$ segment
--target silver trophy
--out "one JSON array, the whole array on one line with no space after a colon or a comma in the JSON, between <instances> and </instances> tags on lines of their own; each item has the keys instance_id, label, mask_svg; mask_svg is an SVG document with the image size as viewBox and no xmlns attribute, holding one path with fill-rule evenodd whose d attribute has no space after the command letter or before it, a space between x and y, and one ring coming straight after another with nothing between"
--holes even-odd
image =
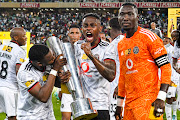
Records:
<instances>
[{"instance_id":1,"label":"silver trophy","mask_svg":"<svg viewBox=\"0 0 180 120\"><path fill-rule=\"evenodd\" d=\"M95 110L93 110L91 102L89 98L85 98L82 89L82 83L81 85L78 69L76 62L76 60L74 54L73 48L70 42L63 42L59 39L57 37L51 36L53 37L49 37L46 41L47 46L52 49L55 53L57 55L63 54L63 58L64 56L67 60L68 65L63 66L64 71L65 71L69 70L71 74L71 78L70 78L69 82L66 83L66 85L73 98L74 102L71 103L71 107L73 118L75 120L79 120L83 119L84 120L88 120L93 118L97 116L97 111Z\"/></svg>"}]
</instances>

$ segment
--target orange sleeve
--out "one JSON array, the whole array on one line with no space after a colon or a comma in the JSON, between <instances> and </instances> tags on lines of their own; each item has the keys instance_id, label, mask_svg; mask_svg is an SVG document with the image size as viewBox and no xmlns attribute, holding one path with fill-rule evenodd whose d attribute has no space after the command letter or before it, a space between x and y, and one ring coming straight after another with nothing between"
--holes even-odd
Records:
<instances>
[{"instance_id":1,"label":"orange sleeve","mask_svg":"<svg viewBox=\"0 0 180 120\"><path fill-rule=\"evenodd\" d=\"M118 96L125 97L125 79L123 75L122 76L122 72L120 72L119 80L118 85Z\"/></svg>"},{"instance_id":2,"label":"orange sleeve","mask_svg":"<svg viewBox=\"0 0 180 120\"><path fill-rule=\"evenodd\" d=\"M164 46L162 41L158 36L154 34L155 35L157 39L153 40L149 39L147 40L148 48L150 52L150 53L154 60L156 64L161 70L161 83L170 84L171 78L171 66L168 59L167 52Z\"/></svg>"}]
</instances>

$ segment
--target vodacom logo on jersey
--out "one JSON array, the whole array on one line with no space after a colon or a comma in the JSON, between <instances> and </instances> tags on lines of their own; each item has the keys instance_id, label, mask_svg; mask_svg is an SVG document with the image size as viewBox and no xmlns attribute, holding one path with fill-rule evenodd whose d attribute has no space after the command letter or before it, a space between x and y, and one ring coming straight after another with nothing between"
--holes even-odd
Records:
<instances>
[{"instance_id":1,"label":"vodacom logo on jersey","mask_svg":"<svg viewBox=\"0 0 180 120\"><path fill-rule=\"evenodd\" d=\"M133 67L133 61L131 59L127 59L126 64L127 68L130 69Z\"/></svg>"},{"instance_id":2,"label":"vodacom logo on jersey","mask_svg":"<svg viewBox=\"0 0 180 120\"><path fill-rule=\"evenodd\" d=\"M89 64L87 62L83 62L82 64L81 62L81 67L84 72L87 72L89 69Z\"/></svg>"}]
</instances>

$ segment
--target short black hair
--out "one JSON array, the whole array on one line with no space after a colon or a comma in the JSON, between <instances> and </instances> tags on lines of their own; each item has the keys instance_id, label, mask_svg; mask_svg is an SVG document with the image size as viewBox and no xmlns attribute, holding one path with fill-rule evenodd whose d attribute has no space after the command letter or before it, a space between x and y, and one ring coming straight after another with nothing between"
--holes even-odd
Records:
<instances>
[{"instance_id":1,"label":"short black hair","mask_svg":"<svg viewBox=\"0 0 180 120\"><path fill-rule=\"evenodd\" d=\"M135 4L127 2L127 3L122 4L122 6L126 6L129 5L135 7L133 8L137 8L137 6Z\"/></svg>"},{"instance_id":2,"label":"short black hair","mask_svg":"<svg viewBox=\"0 0 180 120\"><path fill-rule=\"evenodd\" d=\"M90 16L95 18L101 21L101 20L100 16L95 13L88 13L84 15L83 18L83 19Z\"/></svg>"},{"instance_id":3,"label":"short black hair","mask_svg":"<svg viewBox=\"0 0 180 120\"><path fill-rule=\"evenodd\" d=\"M29 59L32 61L38 61L39 62L44 59L44 55L45 56L49 53L49 49L46 45L40 44L36 44L32 46L29 51Z\"/></svg>"},{"instance_id":4,"label":"short black hair","mask_svg":"<svg viewBox=\"0 0 180 120\"><path fill-rule=\"evenodd\" d=\"M111 19L110 18L109 24L110 28L111 26L112 28L120 31L121 30L120 25L118 21L118 19L119 18L115 17Z\"/></svg>"},{"instance_id":5,"label":"short black hair","mask_svg":"<svg viewBox=\"0 0 180 120\"><path fill-rule=\"evenodd\" d=\"M71 27L70 25L69 29L74 28L79 28L80 30L80 27L76 24L71 24Z\"/></svg>"}]
</instances>

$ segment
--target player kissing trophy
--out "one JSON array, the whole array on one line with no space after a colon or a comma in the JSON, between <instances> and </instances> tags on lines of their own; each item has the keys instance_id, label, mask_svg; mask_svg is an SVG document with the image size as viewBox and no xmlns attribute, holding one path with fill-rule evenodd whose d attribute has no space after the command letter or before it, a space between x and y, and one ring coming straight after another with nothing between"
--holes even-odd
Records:
<instances>
[{"instance_id":1,"label":"player kissing trophy","mask_svg":"<svg viewBox=\"0 0 180 120\"><path fill-rule=\"evenodd\" d=\"M63 67L64 71L65 71L69 70L71 74L71 78L70 79L66 84L67 87L73 98L74 103L73 101L71 104L71 106L73 118L74 120L78 120L82 119L86 120L91 119L97 116L97 111L95 110L93 110L91 102L89 98L85 98L81 86L82 86L80 80L78 69L76 62L75 56L74 55L73 48L70 42L67 41L63 42L61 40L54 36L50 37L46 40L46 42L47 46L53 50L56 55L57 56L61 54L63 54L63 57L67 59L67 63L69 63Z\"/></svg>"}]
</instances>

